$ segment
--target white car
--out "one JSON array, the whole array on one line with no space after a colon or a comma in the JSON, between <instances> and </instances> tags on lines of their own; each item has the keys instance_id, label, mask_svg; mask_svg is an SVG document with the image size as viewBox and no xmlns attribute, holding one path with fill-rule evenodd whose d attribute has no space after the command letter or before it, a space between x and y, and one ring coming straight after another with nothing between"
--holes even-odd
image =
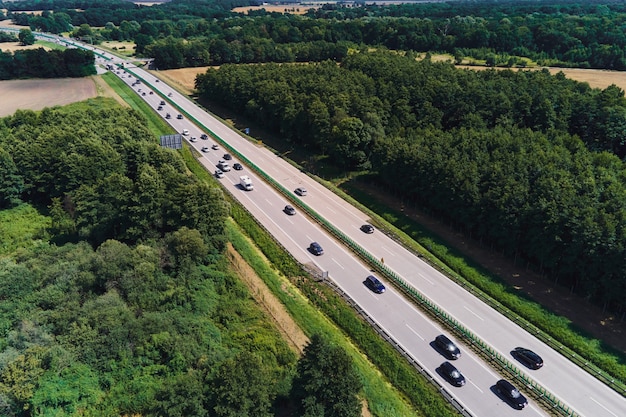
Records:
<instances>
[{"instance_id":1,"label":"white car","mask_svg":"<svg viewBox=\"0 0 626 417\"><path fill-rule=\"evenodd\" d=\"M194 143L197 142L198 138L197 140L197 137L191 137L190 140L190 142ZM207 149L208 151L208 148Z\"/></svg>"},{"instance_id":2,"label":"white car","mask_svg":"<svg viewBox=\"0 0 626 417\"><path fill-rule=\"evenodd\" d=\"M190 133L188 129L183 129L182 134L183 135L188 136Z\"/></svg>"},{"instance_id":3,"label":"white car","mask_svg":"<svg viewBox=\"0 0 626 417\"><path fill-rule=\"evenodd\" d=\"M220 170L219 169L215 171L215 177L218 178L222 178L224 177L224 173Z\"/></svg>"},{"instance_id":4,"label":"white car","mask_svg":"<svg viewBox=\"0 0 626 417\"><path fill-rule=\"evenodd\" d=\"M229 172L231 170L230 166L226 161L222 160L221 159L218 163L218 168L225 172Z\"/></svg>"},{"instance_id":5,"label":"white car","mask_svg":"<svg viewBox=\"0 0 626 417\"><path fill-rule=\"evenodd\" d=\"M205 153L209 152L209 148L207 147L203 147L202 146L201 151Z\"/></svg>"}]
</instances>

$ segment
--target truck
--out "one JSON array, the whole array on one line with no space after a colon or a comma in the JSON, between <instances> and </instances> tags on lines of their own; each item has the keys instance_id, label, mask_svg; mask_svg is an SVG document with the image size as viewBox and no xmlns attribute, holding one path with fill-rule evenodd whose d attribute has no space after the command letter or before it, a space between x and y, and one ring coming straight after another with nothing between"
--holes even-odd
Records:
<instances>
[{"instance_id":1,"label":"truck","mask_svg":"<svg viewBox=\"0 0 626 417\"><path fill-rule=\"evenodd\" d=\"M251 179L246 175L242 176L240 176L240 184L243 189L247 191L250 191L254 189Z\"/></svg>"}]
</instances>

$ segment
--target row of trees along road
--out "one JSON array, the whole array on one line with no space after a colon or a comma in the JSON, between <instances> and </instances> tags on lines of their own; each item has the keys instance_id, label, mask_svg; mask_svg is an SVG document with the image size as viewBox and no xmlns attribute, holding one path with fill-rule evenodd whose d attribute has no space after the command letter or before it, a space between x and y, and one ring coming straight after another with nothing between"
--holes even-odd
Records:
<instances>
[{"instance_id":1,"label":"row of trees along road","mask_svg":"<svg viewBox=\"0 0 626 417\"><path fill-rule=\"evenodd\" d=\"M0 207L3 217L11 215L10 207L29 203L50 216L50 228L40 231L29 245L9 254L0 240L0 416L19 417L50 415L216 417L291 415L359 417L361 385L348 354L320 336L314 336L299 360L229 268L224 252L226 241L224 229L229 207L219 186L202 182L188 172L180 154L157 145L140 113L119 107L113 100L96 99L61 108L47 109L40 112L21 111L0 120Z\"/></svg>"},{"instance_id":2,"label":"row of trees along road","mask_svg":"<svg viewBox=\"0 0 626 417\"><path fill-rule=\"evenodd\" d=\"M554 280L593 300L621 311L626 304L626 171L622 159L626 153L626 104L623 91L614 86L601 90L542 71L481 71L459 70L447 63L417 62L414 57L388 53L365 53L349 55L339 66L333 62L305 65L226 65L198 76L195 84L203 98L218 101L276 131L285 141L305 146L331 158L344 169L367 171L372 181L441 216L476 238L538 269Z\"/></svg>"}]
</instances>

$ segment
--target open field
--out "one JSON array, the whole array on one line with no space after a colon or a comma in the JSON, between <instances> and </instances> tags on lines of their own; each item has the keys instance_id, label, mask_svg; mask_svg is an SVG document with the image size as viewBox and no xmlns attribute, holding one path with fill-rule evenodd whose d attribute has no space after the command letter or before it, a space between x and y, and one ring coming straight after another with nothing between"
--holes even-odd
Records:
<instances>
[{"instance_id":1,"label":"open field","mask_svg":"<svg viewBox=\"0 0 626 417\"><path fill-rule=\"evenodd\" d=\"M288 4L284 5L271 5L253 6L237 7L232 9L233 12L240 13L248 13L248 11L251 11L264 9L268 12L285 13L303 15L308 9L316 9L321 7L321 5L314 5L292 4Z\"/></svg>"},{"instance_id":2,"label":"open field","mask_svg":"<svg viewBox=\"0 0 626 417\"><path fill-rule=\"evenodd\" d=\"M18 109L40 110L46 107L50 107L58 105L64 105L94 97L98 95L96 85L93 78L83 78L47 79L12 80L0 81L0 113L0 117L4 117L12 114Z\"/></svg>"},{"instance_id":3,"label":"open field","mask_svg":"<svg viewBox=\"0 0 626 417\"><path fill-rule=\"evenodd\" d=\"M51 48L45 45L37 43L30 45L25 46L20 44L19 42L4 42L0 44L0 49L4 52L13 52L18 50L35 49L43 48L46 50L50 50Z\"/></svg>"}]
</instances>

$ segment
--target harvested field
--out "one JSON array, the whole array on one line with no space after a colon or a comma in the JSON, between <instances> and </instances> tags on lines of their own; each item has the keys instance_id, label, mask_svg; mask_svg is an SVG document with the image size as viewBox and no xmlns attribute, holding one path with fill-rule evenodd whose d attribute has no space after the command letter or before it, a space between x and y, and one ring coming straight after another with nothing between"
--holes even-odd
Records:
<instances>
[{"instance_id":1,"label":"harvested field","mask_svg":"<svg viewBox=\"0 0 626 417\"><path fill-rule=\"evenodd\" d=\"M296 14L300 15L305 14L307 10L312 9L316 9L321 7L321 5L313 5L291 4L285 5L271 5L253 6L237 7L232 9L233 12L238 13L243 13L247 14L249 11L260 10L264 9L268 12L272 12L288 14Z\"/></svg>"},{"instance_id":2,"label":"harvested field","mask_svg":"<svg viewBox=\"0 0 626 417\"><path fill-rule=\"evenodd\" d=\"M18 109L40 110L46 107L50 107L58 105L64 105L94 97L98 95L97 92L96 84L92 78L66 78L64 79L37 79L0 81L0 113L0 117L11 115Z\"/></svg>"},{"instance_id":3,"label":"harvested field","mask_svg":"<svg viewBox=\"0 0 626 417\"><path fill-rule=\"evenodd\" d=\"M19 42L4 42L0 44L0 49L4 52L13 52L19 50L33 49L37 49L42 48L46 50L50 50L51 48L45 46L37 43L30 45L25 46L20 44Z\"/></svg>"}]
</instances>

